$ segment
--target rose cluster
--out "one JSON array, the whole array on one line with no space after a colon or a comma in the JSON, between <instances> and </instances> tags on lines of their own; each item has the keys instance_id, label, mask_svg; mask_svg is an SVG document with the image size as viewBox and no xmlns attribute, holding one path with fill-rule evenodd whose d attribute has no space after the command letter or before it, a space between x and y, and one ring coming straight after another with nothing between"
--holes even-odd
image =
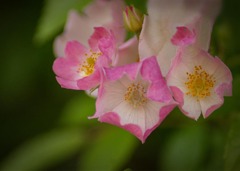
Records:
<instances>
[{"instance_id":1,"label":"rose cluster","mask_svg":"<svg viewBox=\"0 0 240 171\"><path fill-rule=\"evenodd\" d=\"M213 24L220 8L220 0L148 0L147 7L147 14L143 14L132 6L126 6L123 0L95 0L85 8L82 15L75 11L70 11L64 33L56 38L54 45L54 51L57 57L54 62L53 67L58 83L64 88L76 90L83 90L96 97L96 112L91 118L96 118L100 121L116 125L132 133L143 142L149 135L166 117L175 107L179 107L183 114L193 119L197 120L201 114L205 118L222 105L224 101L223 96L232 96L232 77L231 72L225 64L217 57L211 56L208 52ZM126 29L137 34L126 41Z\"/></svg>"}]
</instances>

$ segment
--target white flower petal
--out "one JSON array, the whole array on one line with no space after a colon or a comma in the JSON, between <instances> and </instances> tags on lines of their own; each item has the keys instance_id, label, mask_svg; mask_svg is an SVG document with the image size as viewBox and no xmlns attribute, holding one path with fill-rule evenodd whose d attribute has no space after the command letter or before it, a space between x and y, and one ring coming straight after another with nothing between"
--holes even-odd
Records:
<instances>
[{"instance_id":1,"label":"white flower petal","mask_svg":"<svg viewBox=\"0 0 240 171\"><path fill-rule=\"evenodd\" d=\"M119 81L109 82L105 84L104 85L104 92L100 100L99 101L99 109L102 110L97 112L99 113L103 113L112 111L114 107L119 105L123 102L124 98L124 94L126 90L126 87L118 80Z\"/></svg>"},{"instance_id":2,"label":"white flower petal","mask_svg":"<svg viewBox=\"0 0 240 171\"><path fill-rule=\"evenodd\" d=\"M151 128L155 126L159 121L160 119L159 117L160 109L163 105L162 104L157 102L149 101L145 107L144 107L146 115L145 126L145 128L146 130Z\"/></svg>"},{"instance_id":3,"label":"white flower petal","mask_svg":"<svg viewBox=\"0 0 240 171\"><path fill-rule=\"evenodd\" d=\"M175 45L174 45L169 41L167 41L164 45L161 51L157 55L158 62L160 66L162 73L163 76L166 76L168 72L173 59L176 55L177 49Z\"/></svg>"},{"instance_id":4,"label":"white flower petal","mask_svg":"<svg viewBox=\"0 0 240 171\"><path fill-rule=\"evenodd\" d=\"M205 118L209 116L214 110L223 104L223 99L220 98L216 93L212 92L211 91L211 96L205 97L204 99L200 100L201 110L202 108L202 113L204 117Z\"/></svg>"},{"instance_id":5,"label":"white flower petal","mask_svg":"<svg viewBox=\"0 0 240 171\"><path fill-rule=\"evenodd\" d=\"M197 99L193 97L186 95L184 95L184 103L182 107L181 108L186 112L184 112L186 116L190 117L191 118L195 118L193 119L197 120L201 114L201 107L199 101L197 101Z\"/></svg>"},{"instance_id":6,"label":"white flower petal","mask_svg":"<svg viewBox=\"0 0 240 171\"><path fill-rule=\"evenodd\" d=\"M141 127L142 131L144 131L145 125L145 112L143 108L141 107L137 108L133 108L129 103L125 102L122 103L114 108L113 111L114 112L115 112L120 116L121 124L124 125L129 124L133 124L137 125Z\"/></svg>"},{"instance_id":7,"label":"white flower petal","mask_svg":"<svg viewBox=\"0 0 240 171\"><path fill-rule=\"evenodd\" d=\"M129 124L133 124L138 125L141 129L144 134L148 129L149 129L153 128L160 120L159 116L159 112L161 105L160 103L156 102L149 101L144 107L140 107L136 108L132 107L131 105L126 102L122 102L120 105L116 106L113 110L113 112L115 112L120 116L121 124L124 125Z\"/></svg>"}]
</instances>

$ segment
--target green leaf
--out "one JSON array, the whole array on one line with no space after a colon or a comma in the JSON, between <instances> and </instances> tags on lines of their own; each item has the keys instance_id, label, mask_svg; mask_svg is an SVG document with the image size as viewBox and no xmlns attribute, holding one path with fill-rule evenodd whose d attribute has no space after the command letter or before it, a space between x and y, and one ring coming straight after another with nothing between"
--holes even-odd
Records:
<instances>
[{"instance_id":1,"label":"green leaf","mask_svg":"<svg viewBox=\"0 0 240 171\"><path fill-rule=\"evenodd\" d=\"M23 145L13 153L9 157L3 164L3 166L1 170L6 171L24 171L43 170L48 167L60 162L74 154L75 154L82 145L84 140L81 133L77 130L72 130L66 129L68 130L57 130L38 137L30 141Z\"/></svg>"},{"instance_id":2,"label":"green leaf","mask_svg":"<svg viewBox=\"0 0 240 171\"><path fill-rule=\"evenodd\" d=\"M34 38L35 42L40 44L44 43L53 37L63 26L66 21L67 15L70 9L75 9L79 11L83 11L81 10L92 0L45 0L45 5L43 9L42 15L40 19L39 24L37 28L37 31Z\"/></svg>"},{"instance_id":3,"label":"green leaf","mask_svg":"<svg viewBox=\"0 0 240 171\"><path fill-rule=\"evenodd\" d=\"M91 143L91 148L81 157L80 166L81 168L78 170L85 171L96 171L94 170L103 171L112 171L121 170L121 167L128 161L132 154L137 144L137 139L132 135L128 132L119 128L110 126L106 130L99 135L98 139Z\"/></svg>"},{"instance_id":4,"label":"green leaf","mask_svg":"<svg viewBox=\"0 0 240 171\"><path fill-rule=\"evenodd\" d=\"M167 142L166 146L161 154L162 158L161 157L160 168L161 168L165 171L173 171L177 170L182 171L196 171L199 167L204 157L205 146L206 134L207 134L202 127L196 126L191 126L178 131L175 135L174 133Z\"/></svg>"},{"instance_id":5,"label":"green leaf","mask_svg":"<svg viewBox=\"0 0 240 171\"><path fill-rule=\"evenodd\" d=\"M95 102L96 100L94 98L90 97L84 93L82 93L81 96L78 96L70 101L66 106L63 111L63 114L61 118L60 119L60 124L71 126L83 126L88 125L92 123L96 123L97 121L93 119L89 120L88 117L93 115L95 112Z\"/></svg>"},{"instance_id":6,"label":"green leaf","mask_svg":"<svg viewBox=\"0 0 240 171\"><path fill-rule=\"evenodd\" d=\"M233 117L232 124L229 132L229 136L226 147L225 158L225 170L228 171L239 171L240 169L240 113L235 113L235 115Z\"/></svg>"}]
</instances>

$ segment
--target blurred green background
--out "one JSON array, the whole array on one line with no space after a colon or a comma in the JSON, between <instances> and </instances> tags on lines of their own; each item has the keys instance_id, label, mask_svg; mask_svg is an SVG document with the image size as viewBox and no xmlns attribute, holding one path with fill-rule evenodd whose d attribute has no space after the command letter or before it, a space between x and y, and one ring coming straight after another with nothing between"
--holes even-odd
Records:
<instances>
[{"instance_id":1,"label":"blurred green background","mask_svg":"<svg viewBox=\"0 0 240 171\"><path fill-rule=\"evenodd\" d=\"M7 171L33 171L37 170L56 171L116 171L120 170L131 171L149 170L170 171L234 171L240 170L240 57L240 2L236 0L224 0L222 11L216 22L212 36L211 53L220 57L231 69L233 76L233 96L225 98L225 104L205 120L201 118L196 122L184 116L176 109L170 114L160 127L155 130L143 145L131 134L116 127L93 120L86 119L95 112L95 100L87 96L83 92L61 89L56 81L52 68L54 57L52 51L52 44L54 37L62 32L68 10L73 7L80 11L90 0L31 0L5 1L1 2L0 11L0 26L1 41L0 52L1 56L0 69L1 76L0 93L0 170ZM144 10L144 1L131 0L127 3L132 3Z\"/></svg>"}]
</instances>

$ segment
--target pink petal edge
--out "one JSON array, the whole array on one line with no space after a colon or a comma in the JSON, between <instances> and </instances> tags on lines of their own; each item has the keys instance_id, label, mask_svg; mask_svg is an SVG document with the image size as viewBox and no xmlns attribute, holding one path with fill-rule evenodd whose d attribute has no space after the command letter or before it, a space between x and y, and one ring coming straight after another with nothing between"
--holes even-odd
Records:
<instances>
[{"instance_id":1,"label":"pink petal edge","mask_svg":"<svg viewBox=\"0 0 240 171\"><path fill-rule=\"evenodd\" d=\"M77 82L75 81L63 79L64 78L58 77L56 75L56 79L58 83L59 83L62 88L70 89L75 90L79 90L79 87L77 86Z\"/></svg>"},{"instance_id":2,"label":"pink petal edge","mask_svg":"<svg viewBox=\"0 0 240 171\"><path fill-rule=\"evenodd\" d=\"M147 95L150 99L157 101L164 102L169 102L173 100L169 89L164 78L163 77L156 58L157 57L154 56L147 58L142 61L142 66L141 64L140 72L144 80L150 81L150 86L148 90Z\"/></svg>"},{"instance_id":3,"label":"pink petal edge","mask_svg":"<svg viewBox=\"0 0 240 171\"><path fill-rule=\"evenodd\" d=\"M179 27L175 28L178 30L176 32L171 39L171 41L174 45L179 46L186 46L194 43L196 39L196 34L194 30L192 31L187 28L188 27L181 26L183 27Z\"/></svg>"},{"instance_id":4,"label":"pink petal edge","mask_svg":"<svg viewBox=\"0 0 240 171\"><path fill-rule=\"evenodd\" d=\"M162 107L160 110L159 115L159 119L158 121L153 127L146 130L144 131L146 132L142 132L141 128L137 125L133 124L128 124L122 125L119 117L117 113L113 112L109 112L104 114L105 115L99 116L98 120L101 122L109 123L113 125L115 125L128 131L134 135L143 143L144 143L147 138L152 132L153 131L157 128L170 112L174 109L175 105L176 104L170 104L170 105ZM94 118L93 116L92 118Z\"/></svg>"},{"instance_id":5,"label":"pink petal edge","mask_svg":"<svg viewBox=\"0 0 240 171\"><path fill-rule=\"evenodd\" d=\"M170 86L170 88L173 94L174 98L178 103L178 106L180 110L181 110L184 115L192 119L196 120L199 118L197 117L191 117L188 112L183 109L182 107L184 104L184 100L183 98L184 94L180 89L175 86Z\"/></svg>"}]
</instances>

